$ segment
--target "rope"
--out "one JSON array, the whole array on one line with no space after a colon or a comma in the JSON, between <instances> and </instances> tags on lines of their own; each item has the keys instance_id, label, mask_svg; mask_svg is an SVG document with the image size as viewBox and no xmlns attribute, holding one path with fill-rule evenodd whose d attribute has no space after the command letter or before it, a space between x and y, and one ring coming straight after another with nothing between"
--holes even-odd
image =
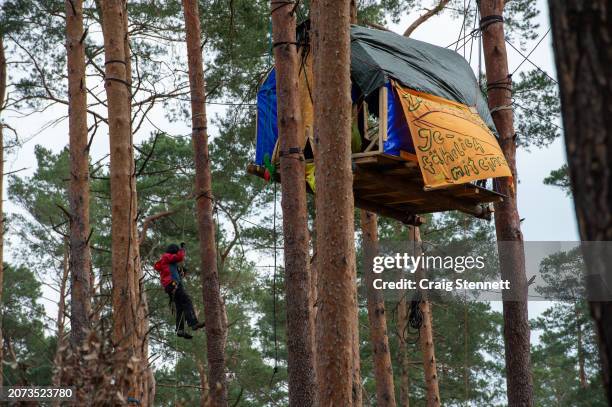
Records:
<instances>
[{"instance_id":1,"label":"rope","mask_svg":"<svg viewBox=\"0 0 612 407\"><path fill-rule=\"evenodd\" d=\"M271 378L270 377L269 387L271 387L275 376L278 371L278 351L277 324L277 296L276 289L277 267L277 247L276 224L277 200L277 184L273 181L274 185L273 186L274 203L273 210L273 228L272 232L274 252L273 258L274 263L273 274L273 328L274 350L274 366Z\"/></svg>"}]
</instances>

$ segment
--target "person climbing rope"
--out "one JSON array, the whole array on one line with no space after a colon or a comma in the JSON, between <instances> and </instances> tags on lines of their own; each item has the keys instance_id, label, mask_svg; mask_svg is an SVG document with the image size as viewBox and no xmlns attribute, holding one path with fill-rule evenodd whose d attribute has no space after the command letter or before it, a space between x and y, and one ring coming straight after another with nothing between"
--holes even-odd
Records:
<instances>
[{"instance_id":1,"label":"person climbing rope","mask_svg":"<svg viewBox=\"0 0 612 407\"><path fill-rule=\"evenodd\" d=\"M190 328L195 331L205 326L205 322L198 322L191 299L183 286L181 273L179 269L179 264L184 261L186 252L185 248L184 242L179 245L171 244L167 247L166 251L154 265L155 270L160 273L160 280L165 292L170 296L171 302L174 302L176 310L176 332L178 336L187 339L191 339L194 337L186 332L184 326L185 320Z\"/></svg>"}]
</instances>

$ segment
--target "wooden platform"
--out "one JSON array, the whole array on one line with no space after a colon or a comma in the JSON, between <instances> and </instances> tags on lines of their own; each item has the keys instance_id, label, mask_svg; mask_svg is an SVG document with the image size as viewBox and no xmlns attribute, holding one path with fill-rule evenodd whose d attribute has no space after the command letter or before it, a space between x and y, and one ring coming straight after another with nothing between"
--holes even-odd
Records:
<instances>
[{"instance_id":1,"label":"wooden platform","mask_svg":"<svg viewBox=\"0 0 612 407\"><path fill-rule=\"evenodd\" d=\"M417 164L413 161L408 161L395 156L384 154L378 154L353 158L354 191L355 205L360 208L409 224L415 223L415 215L456 210L481 218L490 218L492 211L490 203L503 201L503 195L487 189L470 184L465 184L437 190L425 191L421 174ZM263 178L263 168L251 164L246 171Z\"/></svg>"}]
</instances>

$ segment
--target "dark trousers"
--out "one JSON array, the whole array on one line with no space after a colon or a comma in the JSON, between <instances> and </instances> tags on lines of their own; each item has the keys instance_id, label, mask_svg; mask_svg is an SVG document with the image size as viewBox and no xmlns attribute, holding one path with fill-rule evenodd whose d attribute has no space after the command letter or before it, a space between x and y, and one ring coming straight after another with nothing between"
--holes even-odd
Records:
<instances>
[{"instance_id":1,"label":"dark trousers","mask_svg":"<svg viewBox=\"0 0 612 407\"><path fill-rule=\"evenodd\" d=\"M165 288L167 293L168 293L175 305L176 311L176 330L179 331L184 330L184 323L187 322L188 326L193 327L198 323L197 319L195 315L194 308L191 299L185 290L182 284L179 284L173 295L172 290L172 284Z\"/></svg>"}]
</instances>

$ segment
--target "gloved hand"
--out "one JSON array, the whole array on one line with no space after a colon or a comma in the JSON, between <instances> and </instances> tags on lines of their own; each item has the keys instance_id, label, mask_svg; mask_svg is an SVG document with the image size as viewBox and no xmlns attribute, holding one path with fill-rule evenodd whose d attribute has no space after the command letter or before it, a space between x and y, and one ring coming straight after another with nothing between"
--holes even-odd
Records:
<instances>
[{"instance_id":1,"label":"gloved hand","mask_svg":"<svg viewBox=\"0 0 612 407\"><path fill-rule=\"evenodd\" d=\"M185 242L181 242L180 244L180 248L185 248Z\"/></svg>"}]
</instances>

